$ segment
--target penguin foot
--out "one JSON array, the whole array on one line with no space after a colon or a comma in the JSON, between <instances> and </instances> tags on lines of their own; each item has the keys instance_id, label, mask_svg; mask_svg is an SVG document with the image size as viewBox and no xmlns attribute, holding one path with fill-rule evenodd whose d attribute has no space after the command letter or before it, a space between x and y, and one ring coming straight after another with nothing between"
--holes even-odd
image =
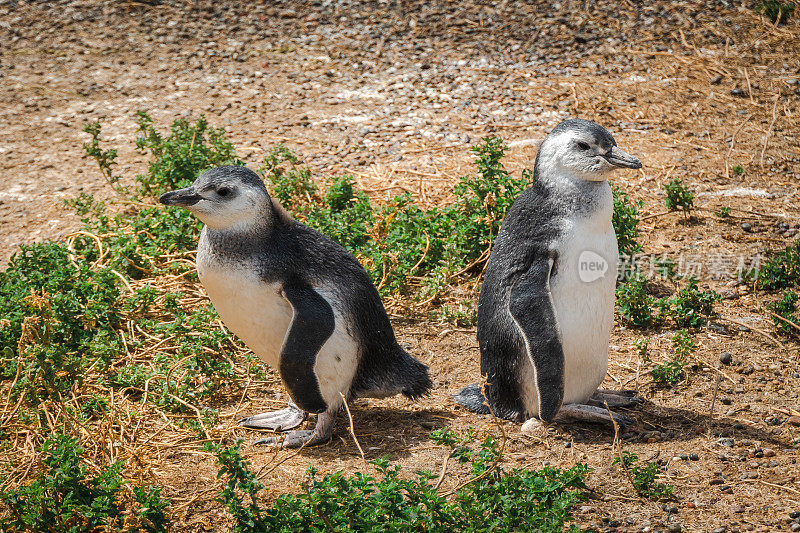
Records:
<instances>
[{"instance_id":1,"label":"penguin foot","mask_svg":"<svg viewBox=\"0 0 800 533\"><path fill-rule=\"evenodd\" d=\"M269 437L255 441L254 444L259 445L275 446L279 448L289 449L314 446L324 444L330 441L332 433L333 424L338 407L321 413L317 416L316 424L313 430L296 430L288 432L284 435Z\"/></svg>"},{"instance_id":2,"label":"penguin foot","mask_svg":"<svg viewBox=\"0 0 800 533\"><path fill-rule=\"evenodd\" d=\"M265 429L279 432L295 428L301 424L306 418L306 413L290 401L288 407L278 411L264 413L243 418L238 422L238 426L255 429Z\"/></svg>"},{"instance_id":3,"label":"penguin foot","mask_svg":"<svg viewBox=\"0 0 800 533\"><path fill-rule=\"evenodd\" d=\"M291 449L314 446L324 444L330 441L330 434L326 436L320 437L315 430L295 430L289 432L284 435L270 437L258 440L253 443L256 445L277 446L278 448Z\"/></svg>"},{"instance_id":4,"label":"penguin foot","mask_svg":"<svg viewBox=\"0 0 800 533\"><path fill-rule=\"evenodd\" d=\"M567 418L586 422L614 424L614 422L619 426L621 431L635 424L635 420L627 416L607 410L605 407L600 407L592 405L574 404L562 405L557 418Z\"/></svg>"},{"instance_id":5,"label":"penguin foot","mask_svg":"<svg viewBox=\"0 0 800 533\"><path fill-rule=\"evenodd\" d=\"M598 389L592 396L587 403L592 406L603 407L607 404L609 408L632 407L644 403L644 398L637 396L635 391L621 390L623 391L615 391L604 389Z\"/></svg>"},{"instance_id":6,"label":"penguin foot","mask_svg":"<svg viewBox=\"0 0 800 533\"><path fill-rule=\"evenodd\" d=\"M455 402L478 414L486 415L491 413L490 409L486 402L480 383L475 383L464 388L452 397Z\"/></svg>"}]
</instances>

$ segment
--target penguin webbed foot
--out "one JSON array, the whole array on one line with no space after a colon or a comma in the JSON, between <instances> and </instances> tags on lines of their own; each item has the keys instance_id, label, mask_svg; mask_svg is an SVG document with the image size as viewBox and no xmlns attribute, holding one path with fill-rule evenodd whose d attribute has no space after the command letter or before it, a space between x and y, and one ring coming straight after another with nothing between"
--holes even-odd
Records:
<instances>
[{"instance_id":1,"label":"penguin webbed foot","mask_svg":"<svg viewBox=\"0 0 800 533\"><path fill-rule=\"evenodd\" d=\"M294 449L302 447L309 447L324 444L331 440L334 419L338 408L320 413L317 417L316 424L313 430L294 430L284 434L269 437L255 441L254 444L259 445L275 446L286 449Z\"/></svg>"},{"instance_id":2,"label":"penguin webbed foot","mask_svg":"<svg viewBox=\"0 0 800 533\"><path fill-rule=\"evenodd\" d=\"M636 391L625 390L615 391L604 389L598 389L587 402L588 405L600 407L604 408L607 404L609 408L632 407L643 404L645 399L637 395Z\"/></svg>"},{"instance_id":3,"label":"penguin webbed foot","mask_svg":"<svg viewBox=\"0 0 800 533\"><path fill-rule=\"evenodd\" d=\"M605 406L601 407L593 405L575 404L562 405L557 418L567 418L584 422L614 424L618 425L622 432L628 427L635 425L635 420L630 417L606 409Z\"/></svg>"},{"instance_id":4,"label":"penguin webbed foot","mask_svg":"<svg viewBox=\"0 0 800 533\"><path fill-rule=\"evenodd\" d=\"M292 429L298 426L306 419L307 413L290 401L287 407L279 411L269 412L242 418L238 423L239 426L254 429L265 429L279 432Z\"/></svg>"},{"instance_id":5,"label":"penguin webbed foot","mask_svg":"<svg viewBox=\"0 0 800 533\"><path fill-rule=\"evenodd\" d=\"M284 434L260 439L254 442L255 445L275 446L286 449L296 449L304 446L307 447L324 444L330 441L331 435L320 435L314 430L294 430Z\"/></svg>"},{"instance_id":6,"label":"penguin webbed foot","mask_svg":"<svg viewBox=\"0 0 800 533\"><path fill-rule=\"evenodd\" d=\"M453 396L453 400L460 405L475 413L483 415L491 414L491 411L487 403L480 384L476 383L465 387Z\"/></svg>"}]
</instances>

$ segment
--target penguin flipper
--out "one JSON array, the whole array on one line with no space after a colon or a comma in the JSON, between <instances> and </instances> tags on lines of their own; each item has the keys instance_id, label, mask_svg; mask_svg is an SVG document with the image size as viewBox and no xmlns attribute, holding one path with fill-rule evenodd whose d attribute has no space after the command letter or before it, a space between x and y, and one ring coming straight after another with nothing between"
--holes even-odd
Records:
<instances>
[{"instance_id":1,"label":"penguin flipper","mask_svg":"<svg viewBox=\"0 0 800 533\"><path fill-rule=\"evenodd\" d=\"M523 338L528 357L534 368L539 399L539 418L549 422L556 416L563 403L564 357L555 310L551 300L550 289L550 277L555 261L553 257L532 262L529 269L519 277L510 294L509 311Z\"/></svg>"},{"instance_id":2,"label":"penguin flipper","mask_svg":"<svg viewBox=\"0 0 800 533\"><path fill-rule=\"evenodd\" d=\"M486 400L479 383L475 383L464 388L453 396L454 401L460 405L478 414L486 415L491 413L490 407L486 404Z\"/></svg>"},{"instance_id":3,"label":"penguin flipper","mask_svg":"<svg viewBox=\"0 0 800 533\"><path fill-rule=\"evenodd\" d=\"M313 413L323 413L328 407L321 394L318 380L314 370L317 354L335 330L335 317L331 305L307 283L299 280L290 280L283 285L283 292L293 309L293 317L284 341L280 356L279 370L293 400L302 410Z\"/></svg>"}]
</instances>

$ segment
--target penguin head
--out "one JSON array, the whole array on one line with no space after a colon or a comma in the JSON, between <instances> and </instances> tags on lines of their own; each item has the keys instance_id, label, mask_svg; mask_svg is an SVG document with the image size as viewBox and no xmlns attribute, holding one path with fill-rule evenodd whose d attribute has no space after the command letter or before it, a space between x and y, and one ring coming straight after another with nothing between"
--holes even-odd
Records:
<instances>
[{"instance_id":1,"label":"penguin head","mask_svg":"<svg viewBox=\"0 0 800 533\"><path fill-rule=\"evenodd\" d=\"M537 155L536 166L539 176L571 177L589 181L605 181L608 173L619 168L630 168L637 169L643 167L639 159L628 154L619 148L610 132L596 123L582 119L567 119L558 124L543 141Z\"/></svg>"},{"instance_id":2,"label":"penguin head","mask_svg":"<svg viewBox=\"0 0 800 533\"><path fill-rule=\"evenodd\" d=\"M242 166L222 166L203 172L190 187L165 193L158 198L161 204L184 207L193 213L205 224L211 228L219 230L244 229L257 226L269 220L269 214L272 207L271 199L260 177L254 171Z\"/></svg>"}]
</instances>

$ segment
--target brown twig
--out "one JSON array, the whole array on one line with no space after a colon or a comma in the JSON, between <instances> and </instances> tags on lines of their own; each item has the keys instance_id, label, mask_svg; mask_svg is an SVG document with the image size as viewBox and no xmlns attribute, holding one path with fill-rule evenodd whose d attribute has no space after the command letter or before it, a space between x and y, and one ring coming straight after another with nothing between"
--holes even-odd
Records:
<instances>
[{"instance_id":1,"label":"brown twig","mask_svg":"<svg viewBox=\"0 0 800 533\"><path fill-rule=\"evenodd\" d=\"M366 469L367 465L364 452L357 438L355 433L353 420L351 412L347 401L343 393L340 392L343 402L349 421L349 430L354 441L359 451L360 455Z\"/></svg>"}]
</instances>

